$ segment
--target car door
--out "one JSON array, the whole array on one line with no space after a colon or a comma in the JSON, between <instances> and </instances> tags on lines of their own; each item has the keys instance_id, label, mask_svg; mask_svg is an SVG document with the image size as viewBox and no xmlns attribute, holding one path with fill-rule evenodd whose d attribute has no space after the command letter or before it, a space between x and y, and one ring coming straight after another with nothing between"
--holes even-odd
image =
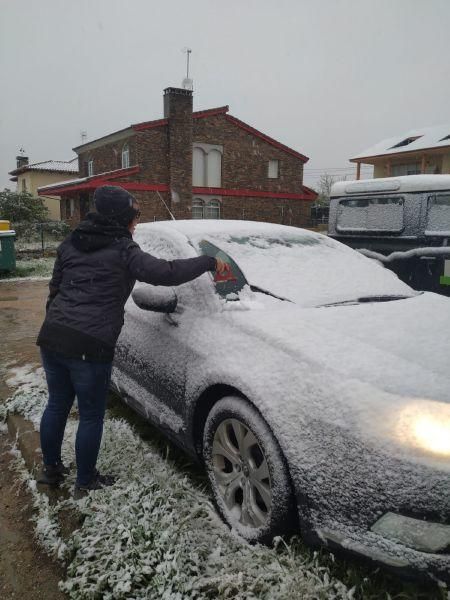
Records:
<instances>
[{"instance_id":1,"label":"car door","mask_svg":"<svg viewBox=\"0 0 450 600\"><path fill-rule=\"evenodd\" d=\"M183 413L183 403L186 377L187 357L190 351L189 341L191 329L194 321L191 312L187 310L185 297L189 299L194 292L190 283L173 288L178 296L178 304L176 312L170 315L139 309L130 296L126 305L125 322L116 350L114 381L129 403L140 412L169 434L178 436L184 428ZM192 257L195 253L186 240L184 246L178 239L171 239L170 233L152 232L149 228L150 234L137 236L142 249L157 257L169 260ZM202 303L202 286L197 284L195 295L198 302ZM149 284L137 283L135 287L145 287ZM212 278L208 273L199 278L206 277Z\"/></svg>"}]
</instances>

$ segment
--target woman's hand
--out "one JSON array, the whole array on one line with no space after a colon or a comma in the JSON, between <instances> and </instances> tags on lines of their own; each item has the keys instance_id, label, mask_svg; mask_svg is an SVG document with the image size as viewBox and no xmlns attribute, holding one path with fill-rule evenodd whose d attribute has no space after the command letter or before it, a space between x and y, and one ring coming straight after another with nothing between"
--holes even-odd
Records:
<instances>
[{"instance_id":1,"label":"woman's hand","mask_svg":"<svg viewBox=\"0 0 450 600\"><path fill-rule=\"evenodd\" d=\"M231 273L231 269L230 264L226 262L219 258L216 258L216 270L219 274L223 275Z\"/></svg>"}]
</instances>

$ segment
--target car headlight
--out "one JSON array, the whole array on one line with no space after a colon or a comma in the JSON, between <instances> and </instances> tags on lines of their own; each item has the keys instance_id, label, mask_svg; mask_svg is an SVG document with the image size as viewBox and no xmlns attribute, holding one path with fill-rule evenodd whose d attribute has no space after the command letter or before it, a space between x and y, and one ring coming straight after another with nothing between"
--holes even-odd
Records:
<instances>
[{"instance_id":1,"label":"car headlight","mask_svg":"<svg viewBox=\"0 0 450 600\"><path fill-rule=\"evenodd\" d=\"M444 456L450 456L450 405L438 402L428 401L417 401L402 408L399 413L396 430L397 435L403 443L419 448L435 455Z\"/></svg>"}]
</instances>

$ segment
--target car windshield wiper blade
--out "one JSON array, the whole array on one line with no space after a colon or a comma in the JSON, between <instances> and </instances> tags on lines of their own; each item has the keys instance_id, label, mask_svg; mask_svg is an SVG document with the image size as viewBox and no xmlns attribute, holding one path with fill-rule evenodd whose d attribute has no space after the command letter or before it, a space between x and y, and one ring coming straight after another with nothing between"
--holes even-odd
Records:
<instances>
[{"instance_id":1,"label":"car windshield wiper blade","mask_svg":"<svg viewBox=\"0 0 450 600\"><path fill-rule=\"evenodd\" d=\"M351 305L367 303L378 302L386 302L405 299L412 298L419 294L413 295L381 295L365 296L354 299L349 300L345 300L321 305L318 307L325 307L336 306Z\"/></svg>"},{"instance_id":2,"label":"car windshield wiper blade","mask_svg":"<svg viewBox=\"0 0 450 600\"><path fill-rule=\"evenodd\" d=\"M279 296L269 291L254 285L250 284L250 290L256 292L262 293L273 297L282 301L293 302L293 301L287 298Z\"/></svg>"},{"instance_id":3,"label":"car windshield wiper blade","mask_svg":"<svg viewBox=\"0 0 450 600\"><path fill-rule=\"evenodd\" d=\"M383 302L399 300L415 297L414 296L400 295L375 295L373 296L365 296L357 298L357 302L362 303L379 302Z\"/></svg>"}]
</instances>

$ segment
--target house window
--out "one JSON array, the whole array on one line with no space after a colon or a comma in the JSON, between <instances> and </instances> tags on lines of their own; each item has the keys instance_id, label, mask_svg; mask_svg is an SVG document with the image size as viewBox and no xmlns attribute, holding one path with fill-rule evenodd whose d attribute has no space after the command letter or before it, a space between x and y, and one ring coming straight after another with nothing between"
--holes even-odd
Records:
<instances>
[{"instance_id":1,"label":"house window","mask_svg":"<svg viewBox=\"0 0 450 600\"><path fill-rule=\"evenodd\" d=\"M27 190L26 180L24 177L22 180L22 192L26 192Z\"/></svg>"},{"instance_id":2,"label":"house window","mask_svg":"<svg viewBox=\"0 0 450 600\"><path fill-rule=\"evenodd\" d=\"M419 163L412 163L408 164L400 164L391 166L391 176L400 176L420 174L421 172Z\"/></svg>"},{"instance_id":3,"label":"house window","mask_svg":"<svg viewBox=\"0 0 450 600\"><path fill-rule=\"evenodd\" d=\"M192 202L192 219L203 219L203 210L204 204L203 200L196 198L194 198Z\"/></svg>"},{"instance_id":4,"label":"house window","mask_svg":"<svg viewBox=\"0 0 450 600\"><path fill-rule=\"evenodd\" d=\"M413 136L406 138L393 146L390 148L388 149L398 148L403 147L409 145L421 137L423 136L419 135L417 136Z\"/></svg>"},{"instance_id":5,"label":"house window","mask_svg":"<svg viewBox=\"0 0 450 600\"><path fill-rule=\"evenodd\" d=\"M128 144L125 144L122 149L122 168L129 168L130 164L130 153Z\"/></svg>"},{"instance_id":6,"label":"house window","mask_svg":"<svg viewBox=\"0 0 450 600\"><path fill-rule=\"evenodd\" d=\"M202 148L194 147L193 152L193 186L202 187L206 185L206 155Z\"/></svg>"},{"instance_id":7,"label":"house window","mask_svg":"<svg viewBox=\"0 0 450 600\"><path fill-rule=\"evenodd\" d=\"M204 210L204 218L207 219L220 219L220 202L217 200L211 200L205 205Z\"/></svg>"},{"instance_id":8,"label":"house window","mask_svg":"<svg viewBox=\"0 0 450 600\"><path fill-rule=\"evenodd\" d=\"M279 177L279 161L277 160L269 160L268 165L268 178L270 178L275 179Z\"/></svg>"},{"instance_id":9,"label":"house window","mask_svg":"<svg viewBox=\"0 0 450 600\"><path fill-rule=\"evenodd\" d=\"M208 187L213 187L217 188L221 187L221 178L222 158L222 154L218 150L212 149L207 155L207 166L206 170L207 184Z\"/></svg>"},{"instance_id":10,"label":"house window","mask_svg":"<svg viewBox=\"0 0 450 600\"><path fill-rule=\"evenodd\" d=\"M364 232L383 232L400 233L404 227L404 200L400 197L395 197L379 196L381 197L359 198L341 200L338 205L337 210L337 223L336 227L339 232L355 233Z\"/></svg>"},{"instance_id":11,"label":"house window","mask_svg":"<svg viewBox=\"0 0 450 600\"><path fill-rule=\"evenodd\" d=\"M428 202L428 214L427 225L425 233L427 235L437 234L442 235L450 231L450 193L444 193L429 197Z\"/></svg>"},{"instance_id":12,"label":"house window","mask_svg":"<svg viewBox=\"0 0 450 600\"><path fill-rule=\"evenodd\" d=\"M71 199L67 201L68 205L68 213L69 218L73 217L75 210L75 202L73 198L71 198Z\"/></svg>"},{"instance_id":13,"label":"house window","mask_svg":"<svg viewBox=\"0 0 450 600\"><path fill-rule=\"evenodd\" d=\"M88 162L88 177L90 177L94 175L94 163L93 159L90 159Z\"/></svg>"},{"instance_id":14,"label":"house window","mask_svg":"<svg viewBox=\"0 0 450 600\"><path fill-rule=\"evenodd\" d=\"M192 219L220 219L220 201L216 199L206 200L199 198L194 198L192 202Z\"/></svg>"},{"instance_id":15,"label":"house window","mask_svg":"<svg viewBox=\"0 0 450 600\"><path fill-rule=\"evenodd\" d=\"M223 150L221 146L196 143L193 147L193 185L199 187L210 187L217 188L221 187L222 161L222 156Z\"/></svg>"}]
</instances>

